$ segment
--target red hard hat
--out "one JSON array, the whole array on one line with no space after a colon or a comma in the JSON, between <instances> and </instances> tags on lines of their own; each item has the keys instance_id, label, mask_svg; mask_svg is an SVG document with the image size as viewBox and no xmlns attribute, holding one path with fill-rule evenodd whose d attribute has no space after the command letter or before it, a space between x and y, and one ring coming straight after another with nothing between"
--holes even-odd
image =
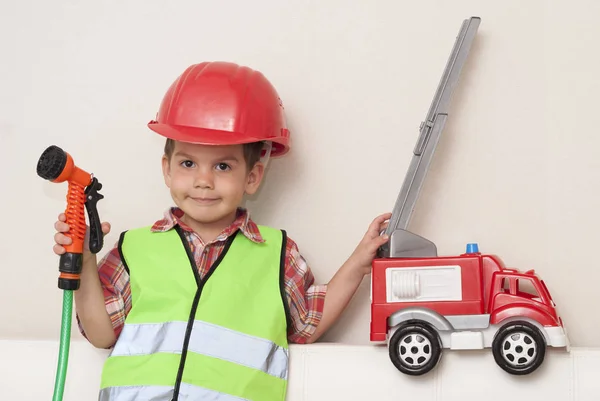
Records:
<instances>
[{"instance_id":1,"label":"red hard hat","mask_svg":"<svg viewBox=\"0 0 600 401\"><path fill-rule=\"evenodd\" d=\"M247 67L227 62L203 62L189 67L174 81L164 96L155 120L149 122L148 127L160 135L179 141L209 145L218 145L241 144L262 141L270 141L272 145L271 157L281 156L288 152L290 145L290 134L287 128L282 103L275 89L262 73Z\"/></svg>"}]
</instances>

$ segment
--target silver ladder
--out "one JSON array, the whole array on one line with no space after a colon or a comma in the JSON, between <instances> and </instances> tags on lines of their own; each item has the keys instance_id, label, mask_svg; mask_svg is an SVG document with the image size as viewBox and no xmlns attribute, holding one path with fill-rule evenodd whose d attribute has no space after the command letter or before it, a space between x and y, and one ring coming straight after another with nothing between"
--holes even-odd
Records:
<instances>
[{"instance_id":1,"label":"silver ladder","mask_svg":"<svg viewBox=\"0 0 600 401\"><path fill-rule=\"evenodd\" d=\"M390 236L390 240L379 249L378 256L390 258L397 257L437 257L437 249L434 243L407 230L411 217L428 169L448 116L449 108L454 91L458 83L460 74L464 65L481 21L480 17L472 17L463 21L446 66L425 120L421 123L419 137L413 152L413 157L394 207L390 221L385 233Z\"/></svg>"}]
</instances>

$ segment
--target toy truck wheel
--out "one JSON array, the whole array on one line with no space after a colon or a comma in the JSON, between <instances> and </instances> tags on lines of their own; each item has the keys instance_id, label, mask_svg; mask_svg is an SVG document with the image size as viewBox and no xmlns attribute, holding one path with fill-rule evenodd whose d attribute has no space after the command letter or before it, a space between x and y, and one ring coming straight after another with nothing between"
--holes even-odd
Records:
<instances>
[{"instance_id":1,"label":"toy truck wheel","mask_svg":"<svg viewBox=\"0 0 600 401\"><path fill-rule=\"evenodd\" d=\"M543 336L535 326L527 322L519 321L508 323L502 327L495 335L492 345L492 350L495 361L502 369L511 374L516 375L524 375L534 372L542 363L545 356L546 344Z\"/></svg>"},{"instance_id":2,"label":"toy truck wheel","mask_svg":"<svg viewBox=\"0 0 600 401\"><path fill-rule=\"evenodd\" d=\"M389 355L392 362L400 372L413 376L422 375L433 369L437 364L441 357L441 342L436 331L427 324L419 322L408 322L399 327L392 336L389 342Z\"/></svg>"}]
</instances>

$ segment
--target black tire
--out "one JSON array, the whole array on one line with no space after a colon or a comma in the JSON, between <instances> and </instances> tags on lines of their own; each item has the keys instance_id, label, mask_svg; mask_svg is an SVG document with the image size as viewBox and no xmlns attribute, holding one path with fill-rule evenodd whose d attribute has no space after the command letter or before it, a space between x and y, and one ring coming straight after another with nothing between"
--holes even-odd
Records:
<instances>
[{"instance_id":1,"label":"black tire","mask_svg":"<svg viewBox=\"0 0 600 401\"><path fill-rule=\"evenodd\" d=\"M546 349L546 343L544 338L538 328L528 322L520 321L506 323L495 335L492 345L492 350L495 361L504 371L514 375L526 375L531 373L537 369L543 363Z\"/></svg>"},{"instance_id":2,"label":"black tire","mask_svg":"<svg viewBox=\"0 0 600 401\"><path fill-rule=\"evenodd\" d=\"M436 366L442 355L442 349L441 342L437 333L431 326L423 322L413 321L405 323L396 330L389 342L389 355L392 362L399 371L405 374L415 376L422 375L430 371Z\"/></svg>"}]
</instances>

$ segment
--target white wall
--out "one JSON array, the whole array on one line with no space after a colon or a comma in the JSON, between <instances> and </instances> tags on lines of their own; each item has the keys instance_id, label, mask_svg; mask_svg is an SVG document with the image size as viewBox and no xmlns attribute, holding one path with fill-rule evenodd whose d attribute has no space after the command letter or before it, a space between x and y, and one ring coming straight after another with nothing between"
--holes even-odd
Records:
<instances>
[{"instance_id":1,"label":"white wall","mask_svg":"<svg viewBox=\"0 0 600 401\"><path fill-rule=\"evenodd\" d=\"M476 401L484 399L490 401L521 400L534 401L558 400L563 401L597 401L600 384L597 379L600 374L600 350L580 348L567 353L549 350L543 365L529 376L510 376L496 366L491 353L475 351L445 353L436 369L421 377L411 377L399 373L391 363L385 348L366 345L340 345L314 344L306 346L292 346L287 401L357 401L362 400L395 401L402 399L425 401ZM53 392L56 366L55 361L58 345L56 341L0 341L0 354L4 357L0 367L0 379L2 399L25 401L49 400ZM64 401L84 401L96 399L105 352L92 349L82 341L75 341L71 348L70 364L65 387Z\"/></svg>"},{"instance_id":2,"label":"white wall","mask_svg":"<svg viewBox=\"0 0 600 401\"><path fill-rule=\"evenodd\" d=\"M121 230L154 222L171 203L160 174L161 139L146 128L170 82L189 64L205 60L230 60L261 69L278 88L284 101L294 139L293 153L272 163L262 193L248 205L260 223L286 228L308 259L319 282L326 282L351 252L374 216L392 209L417 139L418 127L426 113L462 19L474 15L483 19L454 100L452 112L415 213L411 230L436 241L440 254L461 254L467 242L479 242L481 251L497 253L511 266L537 270L546 281L567 323L573 346L600 347L597 285L600 271L596 260L600 165L597 123L600 58L597 51L600 3L593 1L368 1L192 1L31 1L7 2L0 13L0 189L0 210L4 211L0 265L3 281L0 338L54 340L58 338L62 295L56 286L58 260L52 252L54 220L65 204L66 185L45 183L34 173L38 157L47 146L55 143L71 153L80 166L96 174L104 185L100 214L114 225L101 256L116 241ZM369 343L369 293L366 279L346 314L324 340L352 344Z\"/></svg>"}]
</instances>

